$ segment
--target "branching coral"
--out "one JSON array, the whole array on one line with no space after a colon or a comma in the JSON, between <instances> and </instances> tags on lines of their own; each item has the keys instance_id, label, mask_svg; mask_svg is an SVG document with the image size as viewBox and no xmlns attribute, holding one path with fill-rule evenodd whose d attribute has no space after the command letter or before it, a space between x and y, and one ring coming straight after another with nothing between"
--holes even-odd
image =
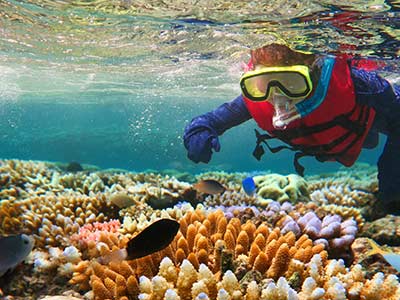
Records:
<instances>
[{"instance_id":1,"label":"branching coral","mask_svg":"<svg viewBox=\"0 0 400 300\"><path fill-rule=\"evenodd\" d=\"M171 272L178 266L200 270L202 264L215 274L215 281L228 271L235 272L240 279L248 272L257 271L263 276L277 280L281 276L287 276L291 277L296 269L290 261L295 260L300 265L297 269L303 268L315 253L319 253L326 258L327 254L322 245L313 246L312 241L304 234L297 241L294 234L290 232L285 235L281 234L279 228L272 230L264 223L257 226L249 221L242 224L238 218L232 218L228 221L221 209L207 214L199 210L185 214L180 220L180 231L173 242L166 249L142 259L124 262L130 266L133 272L128 272L129 276L135 275L137 279L144 275L151 278L157 274L157 267L163 257L169 257L174 266L169 268ZM70 283L78 284L84 289L90 285L98 299L102 299L104 291L103 286L118 285L116 281L118 271L121 265L112 263L103 265L96 260L80 262ZM119 299L120 295L126 293L127 287L118 289L125 291L121 294L118 292L112 293L112 298ZM113 292L116 288L107 288ZM107 275L112 270L114 275ZM130 277L124 276L125 282ZM181 279L186 281L186 276ZM121 278L118 282L124 282ZM115 283L112 285L110 279Z\"/></svg>"},{"instance_id":2,"label":"branching coral","mask_svg":"<svg viewBox=\"0 0 400 300\"><path fill-rule=\"evenodd\" d=\"M253 300L257 299L268 300L325 300L330 299L334 300L347 299L353 300L364 299L368 300L387 299L393 300L398 299L400 292L400 286L396 276L392 275L386 276L378 272L372 279L366 279L359 264L350 269L346 268L341 260L331 260L324 264L320 254L315 254L305 269L306 278L298 292L290 286L290 282L283 277L279 277L276 281L266 278L258 282L251 280L244 289L232 271L225 272L220 281L216 280L207 266L201 264L198 271L190 262L185 259L178 269L168 257L161 262L158 274L151 278L142 276L139 281L139 299L179 299L183 300L200 299L240 299Z\"/></svg>"},{"instance_id":3,"label":"branching coral","mask_svg":"<svg viewBox=\"0 0 400 300\"><path fill-rule=\"evenodd\" d=\"M118 211L114 208L108 205L103 196L90 197L73 193L60 195L48 194L42 196L32 197L26 199L13 201L5 200L0 202L0 218L1 222L0 234L13 234L18 233L35 234L35 247L67 245L66 241L70 234L77 233L80 226L98 221L99 222L116 217Z\"/></svg>"},{"instance_id":4,"label":"branching coral","mask_svg":"<svg viewBox=\"0 0 400 300\"><path fill-rule=\"evenodd\" d=\"M320 205L330 205L341 206L347 208L351 208L359 210L361 214L367 217L371 216L373 212L371 208L377 200L373 192L368 192L363 190L359 190L353 189L348 185L341 185L333 184L314 191L310 194L311 200Z\"/></svg>"}]
</instances>

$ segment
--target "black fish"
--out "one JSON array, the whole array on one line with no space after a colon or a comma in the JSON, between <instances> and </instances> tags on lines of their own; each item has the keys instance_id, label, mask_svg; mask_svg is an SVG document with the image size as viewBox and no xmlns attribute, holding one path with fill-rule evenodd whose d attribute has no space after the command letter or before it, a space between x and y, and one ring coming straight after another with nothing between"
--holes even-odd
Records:
<instances>
[{"instance_id":1,"label":"black fish","mask_svg":"<svg viewBox=\"0 0 400 300\"><path fill-rule=\"evenodd\" d=\"M139 233L128 242L127 248L117 250L98 258L98 261L103 264L107 264L111 262L120 262L127 259L137 259L151 254L161 250L168 246L172 242L178 231L180 226L177 221L170 219L161 219L154 222Z\"/></svg>"},{"instance_id":2,"label":"black fish","mask_svg":"<svg viewBox=\"0 0 400 300\"><path fill-rule=\"evenodd\" d=\"M180 225L177 221L170 219L161 219L156 221L144 229L137 235L131 239L128 243L127 248L127 259L133 259L140 258L161 250L168 246L172 241L176 235L179 229Z\"/></svg>"}]
</instances>

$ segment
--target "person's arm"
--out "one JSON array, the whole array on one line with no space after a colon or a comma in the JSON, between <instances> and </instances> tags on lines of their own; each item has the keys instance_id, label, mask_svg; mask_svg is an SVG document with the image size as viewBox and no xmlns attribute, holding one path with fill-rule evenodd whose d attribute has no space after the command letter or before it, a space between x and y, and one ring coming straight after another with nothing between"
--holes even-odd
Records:
<instances>
[{"instance_id":1,"label":"person's arm","mask_svg":"<svg viewBox=\"0 0 400 300\"><path fill-rule=\"evenodd\" d=\"M223 134L227 130L244 122L251 118L243 99L241 95L230 102L225 103L212 111L196 117L186 126L184 133L184 144L188 152L188 158L197 163L202 162L208 163L211 158L213 148L217 153L220 149L220 145L218 140L218 136Z\"/></svg>"},{"instance_id":2,"label":"person's arm","mask_svg":"<svg viewBox=\"0 0 400 300\"><path fill-rule=\"evenodd\" d=\"M376 111L376 115L372 129L387 135L387 140L383 151L378 162L379 196L385 207L391 207L394 209L400 209L400 86L393 86L386 80L374 72L369 72L352 68L352 75L357 97L357 102L372 107Z\"/></svg>"}]
</instances>

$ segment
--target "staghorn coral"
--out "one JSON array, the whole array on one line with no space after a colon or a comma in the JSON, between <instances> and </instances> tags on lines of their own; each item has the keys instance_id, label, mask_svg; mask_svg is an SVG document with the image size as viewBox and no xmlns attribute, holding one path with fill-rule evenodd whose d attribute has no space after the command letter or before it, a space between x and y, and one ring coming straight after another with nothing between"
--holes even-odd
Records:
<instances>
[{"instance_id":1,"label":"staghorn coral","mask_svg":"<svg viewBox=\"0 0 400 300\"><path fill-rule=\"evenodd\" d=\"M104 193L111 202L114 194L124 194L131 199L132 203L136 203L133 207L125 209L124 213L132 216L138 214L137 211L138 208L142 210L149 206L155 209L162 209L172 207L180 201L184 201L190 190L191 185L187 183L179 181L175 178L155 176L148 182L143 182L133 181L125 185L125 186L118 183L113 184L111 187L105 189Z\"/></svg>"},{"instance_id":2,"label":"staghorn coral","mask_svg":"<svg viewBox=\"0 0 400 300\"><path fill-rule=\"evenodd\" d=\"M321 174L309 176L306 176L310 192L331 185L350 185L351 189L357 190L372 191L377 188L377 166L368 164L368 163L357 162L351 167L340 167L338 171L330 173Z\"/></svg>"},{"instance_id":3,"label":"staghorn coral","mask_svg":"<svg viewBox=\"0 0 400 300\"><path fill-rule=\"evenodd\" d=\"M233 191L229 186L226 191L221 195L210 195L206 196L202 202L206 206L211 206L209 207L220 206L229 207L233 206L244 205L254 205L258 204L257 198L253 196L249 196L239 189Z\"/></svg>"},{"instance_id":4,"label":"staghorn coral","mask_svg":"<svg viewBox=\"0 0 400 300\"><path fill-rule=\"evenodd\" d=\"M17 186L21 187L27 184L39 188L45 186L51 182L53 172L57 169L54 164L44 162L36 161L27 161L19 160L13 159L15 160L0 160L0 181L2 188L9 188Z\"/></svg>"},{"instance_id":5,"label":"staghorn coral","mask_svg":"<svg viewBox=\"0 0 400 300\"><path fill-rule=\"evenodd\" d=\"M64 173L56 164L30 161L10 160L0 160L0 181L2 188L0 191L1 198L11 200L25 198L45 194L49 192L56 194L61 193L68 189L82 195L82 194L89 195L101 192L107 197L116 192L125 192L128 196L132 196L134 201L144 202L148 201L156 205L161 205L161 207L172 206L180 200L184 200L185 190L191 186L190 184L178 181L176 178L152 173L114 173L98 171L92 172Z\"/></svg>"},{"instance_id":6,"label":"staghorn coral","mask_svg":"<svg viewBox=\"0 0 400 300\"><path fill-rule=\"evenodd\" d=\"M226 187L230 188L237 191L240 190L241 183L242 181L247 175L246 173L229 173L221 171L210 171L212 172L207 172L199 174L195 176L197 182L198 181L206 179L211 179L215 180L219 182Z\"/></svg>"},{"instance_id":7,"label":"staghorn coral","mask_svg":"<svg viewBox=\"0 0 400 300\"><path fill-rule=\"evenodd\" d=\"M253 177L257 188L256 192L261 198L258 199L258 205L265 206L269 203L268 199L272 199L281 203L287 201L294 203L301 201L309 201L309 194L308 190L307 183L303 178L297 175L293 174L289 174L288 176L284 176L277 174L268 174L266 175L261 175Z\"/></svg>"},{"instance_id":8,"label":"staghorn coral","mask_svg":"<svg viewBox=\"0 0 400 300\"><path fill-rule=\"evenodd\" d=\"M345 185L343 184L339 185L335 183L336 184L330 184L313 191L310 195L311 200L320 205L335 205L350 208L356 207L360 212L363 216L368 218L374 213L372 209L373 206L377 201L376 197L372 191L370 192L363 190L353 189L349 184Z\"/></svg>"},{"instance_id":9,"label":"staghorn coral","mask_svg":"<svg viewBox=\"0 0 400 300\"><path fill-rule=\"evenodd\" d=\"M365 223L365 219L359 209L355 207L349 207L337 205L323 205L315 208L315 213L320 216L323 216L331 214L334 215L338 215L345 219L353 218L356 221L359 228L363 228L363 227Z\"/></svg>"}]
</instances>

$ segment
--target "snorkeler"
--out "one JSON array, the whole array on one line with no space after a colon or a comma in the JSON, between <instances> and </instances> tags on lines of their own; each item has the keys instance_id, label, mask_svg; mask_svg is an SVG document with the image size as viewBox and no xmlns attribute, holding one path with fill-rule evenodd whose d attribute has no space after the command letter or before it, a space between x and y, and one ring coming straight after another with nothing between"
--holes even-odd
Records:
<instances>
[{"instance_id":1,"label":"snorkeler","mask_svg":"<svg viewBox=\"0 0 400 300\"><path fill-rule=\"evenodd\" d=\"M383 132L388 138L378 162L379 204L385 212L400 214L400 86L392 85L374 72L365 70L371 68L371 63L365 60L360 62L345 55L332 56L311 54L292 50L288 46L281 44L271 44L252 51L248 69L239 80L242 94L230 102L225 103L212 111L196 117L186 126L184 134L184 143L191 161L209 163L213 151L220 151L219 136L229 129L253 118L266 133L260 133L256 130L257 142L253 154L259 161L264 152L263 143L273 153L285 148L296 151L294 162L296 171L302 176L304 169L297 160L304 156L313 156L320 161L336 161L348 167L354 164L363 148L373 148L377 146L379 138L378 134ZM268 145L267 140L277 138L289 145L273 148Z\"/></svg>"}]
</instances>

